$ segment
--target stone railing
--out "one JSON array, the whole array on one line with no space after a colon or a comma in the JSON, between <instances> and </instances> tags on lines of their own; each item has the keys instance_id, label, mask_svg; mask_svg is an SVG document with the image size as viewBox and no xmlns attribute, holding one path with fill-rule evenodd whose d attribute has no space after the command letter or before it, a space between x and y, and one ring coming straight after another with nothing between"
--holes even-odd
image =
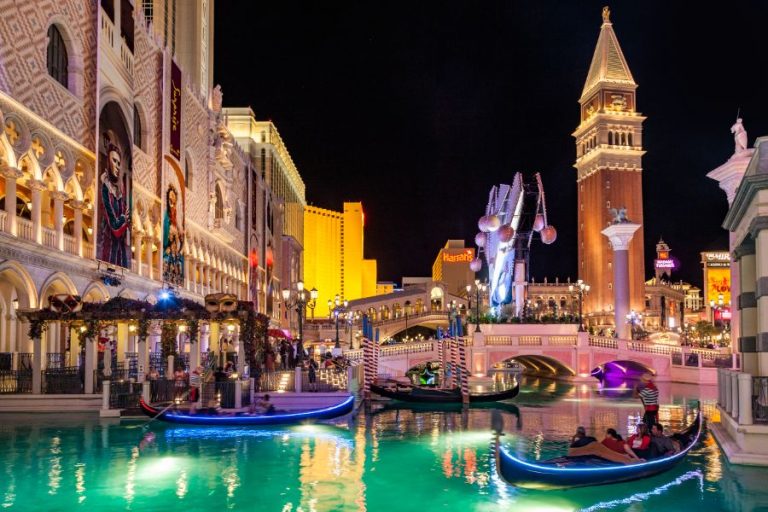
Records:
<instances>
[{"instance_id":1,"label":"stone railing","mask_svg":"<svg viewBox=\"0 0 768 512\"><path fill-rule=\"evenodd\" d=\"M64 234L64 250L70 254L77 255L78 253L77 241L74 236Z\"/></svg>"},{"instance_id":2,"label":"stone railing","mask_svg":"<svg viewBox=\"0 0 768 512\"><path fill-rule=\"evenodd\" d=\"M101 17L102 22L101 25L101 31L102 37L107 46L111 48L114 46L114 37L115 29L114 24L107 15L102 8Z\"/></svg>"},{"instance_id":3,"label":"stone railing","mask_svg":"<svg viewBox=\"0 0 768 512\"><path fill-rule=\"evenodd\" d=\"M541 346L577 346L578 336L560 335L522 335L518 336L500 335L487 335L485 338L485 346L518 346L522 347Z\"/></svg>"},{"instance_id":4,"label":"stone railing","mask_svg":"<svg viewBox=\"0 0 768 512\"><path fill-rule=\"evenodd\" d=\"M414 314L408 314L407 317L408 320L418 321L420 319L427 317L433 316L438 317L447 315L448 311L427 311L422 313ZM373 324L375 326L381 326L405 321L406 317L405 313L396 317L383 320L374 321Z\"/></svg>"},{"instance_id":5,"label":"stone railing","mask_svg":"<svg viewBox=\"0 0 768 512\"><path fill-rule=\"evenodd\" d=\"M94 257L94 253L93 244L89 242L85 241L83 243L83 257L88 258L92 258Z\"/></svg>"},{"instance_id":6,"label":"stone railing","mask_svg":"<svg viewBox=\"0 0 768 512\"><path fill-rule=\"evenodd\" d=\"M18 237L27 240L31 241L35 241L34 232L34 225L32 221L21 217L17 217L17 233Z\"/></svg>"},{"instance_id":7,"label":"stone railing","mask_svg":"<svg viewBox=\"0 0 768 512\"><path fill-rule=\"evenodd\" d=\"M740 425L752 425L755 420L765 421L768 417L760 417L764 413L768 413L768 377L754 377L750 374L730 369L718 368L718 404L721 409Z\"/></svg>"},{"instance_id":8,"label":"stone railing","mask_svg":"<svg viewBox=\"0 0 768 512\"><path fill-rule=\"evenodd\" d=\"M43 245L50 248L57 248L57 238L55 230L49 228L43 227L42 232Z\"/></svg>"},{"instance_id":9,"label":"stone railing","mask_svg":"<svg viewBox=\"0 0 768 512\"><path fill-rule=\"evenodd\" d=\"M619 348L619 340L615 338L605 337L589 336L589 346L594 347L617 349Z\"/></svg>"},{"instance_id":10,"label":"stone railing","mask_svg":"<svg viewBox=\"0 0 768 512\"><path fill-rule=\"evenodd\" d=\"M380 348L380 357L384 357L417 353L430 352L435 350L433 342L418 342L414 343L401 344L390 346L384 346Z\"/></svg>"}]
</instances>

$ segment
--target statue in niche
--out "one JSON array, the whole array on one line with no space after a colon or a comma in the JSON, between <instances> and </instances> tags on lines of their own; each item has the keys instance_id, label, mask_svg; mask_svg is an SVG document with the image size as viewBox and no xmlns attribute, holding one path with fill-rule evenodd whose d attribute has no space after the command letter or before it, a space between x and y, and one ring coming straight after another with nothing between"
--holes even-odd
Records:
<instances>
[{"instance_id":1,"label":"statue in niche","mask_svg":"<svg viewBox=\"0 0 768 512\"><path fill-rule=\"evenodd\" d=\"M735 149L734 154L738 154L743 152L747 150L748 140L747 133L744 127L742 122L742 118L737 118L736 121L730 130L732 134L734 134Z\"/></svg>"},{"instance_id":2,"label":"statue in niche","mask_svg":"<svg viewBox=\"0 0 768 512\"><path fill-rule=\"evenodd\" d=\"M217 84L211 91L211 107L213 111L217 113L221 112L223 103L223 95L221 85Z\"/></svg>"}]
</instances>

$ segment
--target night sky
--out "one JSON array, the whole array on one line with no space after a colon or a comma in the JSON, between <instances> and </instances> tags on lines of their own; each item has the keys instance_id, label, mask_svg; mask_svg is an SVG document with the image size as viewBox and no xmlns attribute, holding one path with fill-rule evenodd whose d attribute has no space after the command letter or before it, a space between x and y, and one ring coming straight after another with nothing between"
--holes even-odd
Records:
<instances>
[{"instance_id":1,"label":"night sky","mask_svg":"<svg viewBox=\"0 0 768 512\"><path fill-rule=\"evenodd\" d=\"M365 257L378 259L379 279L399 282L402 276L428 276L438 249L451 237L472 242L492 184L511 183L514 172L543 173L550 221L559 231L554 245L534 244L531 275L535 279L576 276L576 219L575 144L571 134L579 122L579 99L599 33L603 2L419 1L359 2L264 2L220 0L216 4L215 41L215 83L222 83L225 106L251 106L259 119L269 119L276 123L306 184L308 203L340 211L343 201L362 201L366 215ZM739 107L752 145L756 136L768 135L768 72L764 65L768 2L738 2L715 10L687 3L623 1L611 4L613 25L638 87L638 110L645 116L643 173L646 261L649 276L656 242L661 235L683 266L673 277L701 285L700 250L727 249L727 233L720 227L727 209L725 194L705 175L733 154L733 137L729 131Z\"/></svg>"}]
</instances>

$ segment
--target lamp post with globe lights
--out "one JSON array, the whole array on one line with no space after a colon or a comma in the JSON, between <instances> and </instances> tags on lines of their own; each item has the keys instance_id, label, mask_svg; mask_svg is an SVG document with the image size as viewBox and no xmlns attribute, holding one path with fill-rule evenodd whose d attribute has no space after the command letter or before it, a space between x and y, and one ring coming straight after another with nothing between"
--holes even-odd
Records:
<instances>
[{"instance_id":1,"label":"lamp post with globe lights","mask_svg":"<svg viewBox=\"0 0 768 512\"><path fill-rule=\"evenodd\" d=\"M583 280L579 279L574 286L574 284L569 285L569 292L573 293L574 292L578 293L579 315L579 332L583 332L585 331L583 323L583 298L584 294L589 292L590 288L590 285L586 284Z\"/></svg>"},{"instance_id":2,"label":"lamp post with globe lights","mask_svg":"<svg viewBox=\"0 0 768 512\"><path fill-rule=\"evenodd\" d=\"M341 300L340 296L336 294L333 300L328 299L328 308L335 320L335 349L340 349L339 328L339 316L346 312L348 305L348 300Z\"/></svg>"},{"instance_id":3,"label":"lamp post with globe lights","mask_svg":"<svg viewBox=\"0 0 768 512\"><path fill-rule=\"evenodd\" d=\"M484 294L487 288L487 284L482 282L478 279L476 279L474 284L475 298L475 332L480 332L480 321L479 317L480 311L480 307L482 300L481 294ZM469 300L469 309L471 309L471 295L472 285L467 285L467 289Z\"/></svg>"},{"instance_id":4,"label":"lamp post with globe lights","mask_svg":"<svg viewBox=\"0 0 768 512\"><path fill-rule=\"evenodd\" d=\"M287 309L294 308L298 315L299 337L297 344L296 365L298 366L302 364L304 355L303 338L303 317L305 307L309 307L312 311L316 305L318 295L318 291L314 288L310 291L304 290L304 284L301 280L296 283L295 290L287 288L282 290L282 298Z\"/></svg>"}]
</instances>

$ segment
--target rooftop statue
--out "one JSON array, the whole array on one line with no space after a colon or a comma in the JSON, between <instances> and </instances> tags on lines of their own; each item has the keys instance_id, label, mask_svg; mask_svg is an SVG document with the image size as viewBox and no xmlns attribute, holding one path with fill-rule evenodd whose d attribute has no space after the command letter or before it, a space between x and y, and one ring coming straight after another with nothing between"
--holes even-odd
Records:
<instances>
[{"instance_id":1,"label":"rooftop statue","mask_svg":"<svg viewBox=\"0 0 768 512\"><path fill-rule=\"evenodd\" d=\"M737 118L735 123L730 130L734 135L735 149L734 154L738 154L747 150L748 140L747 133L742 123L742 118Z\"/></svg>"}]
</instances>

